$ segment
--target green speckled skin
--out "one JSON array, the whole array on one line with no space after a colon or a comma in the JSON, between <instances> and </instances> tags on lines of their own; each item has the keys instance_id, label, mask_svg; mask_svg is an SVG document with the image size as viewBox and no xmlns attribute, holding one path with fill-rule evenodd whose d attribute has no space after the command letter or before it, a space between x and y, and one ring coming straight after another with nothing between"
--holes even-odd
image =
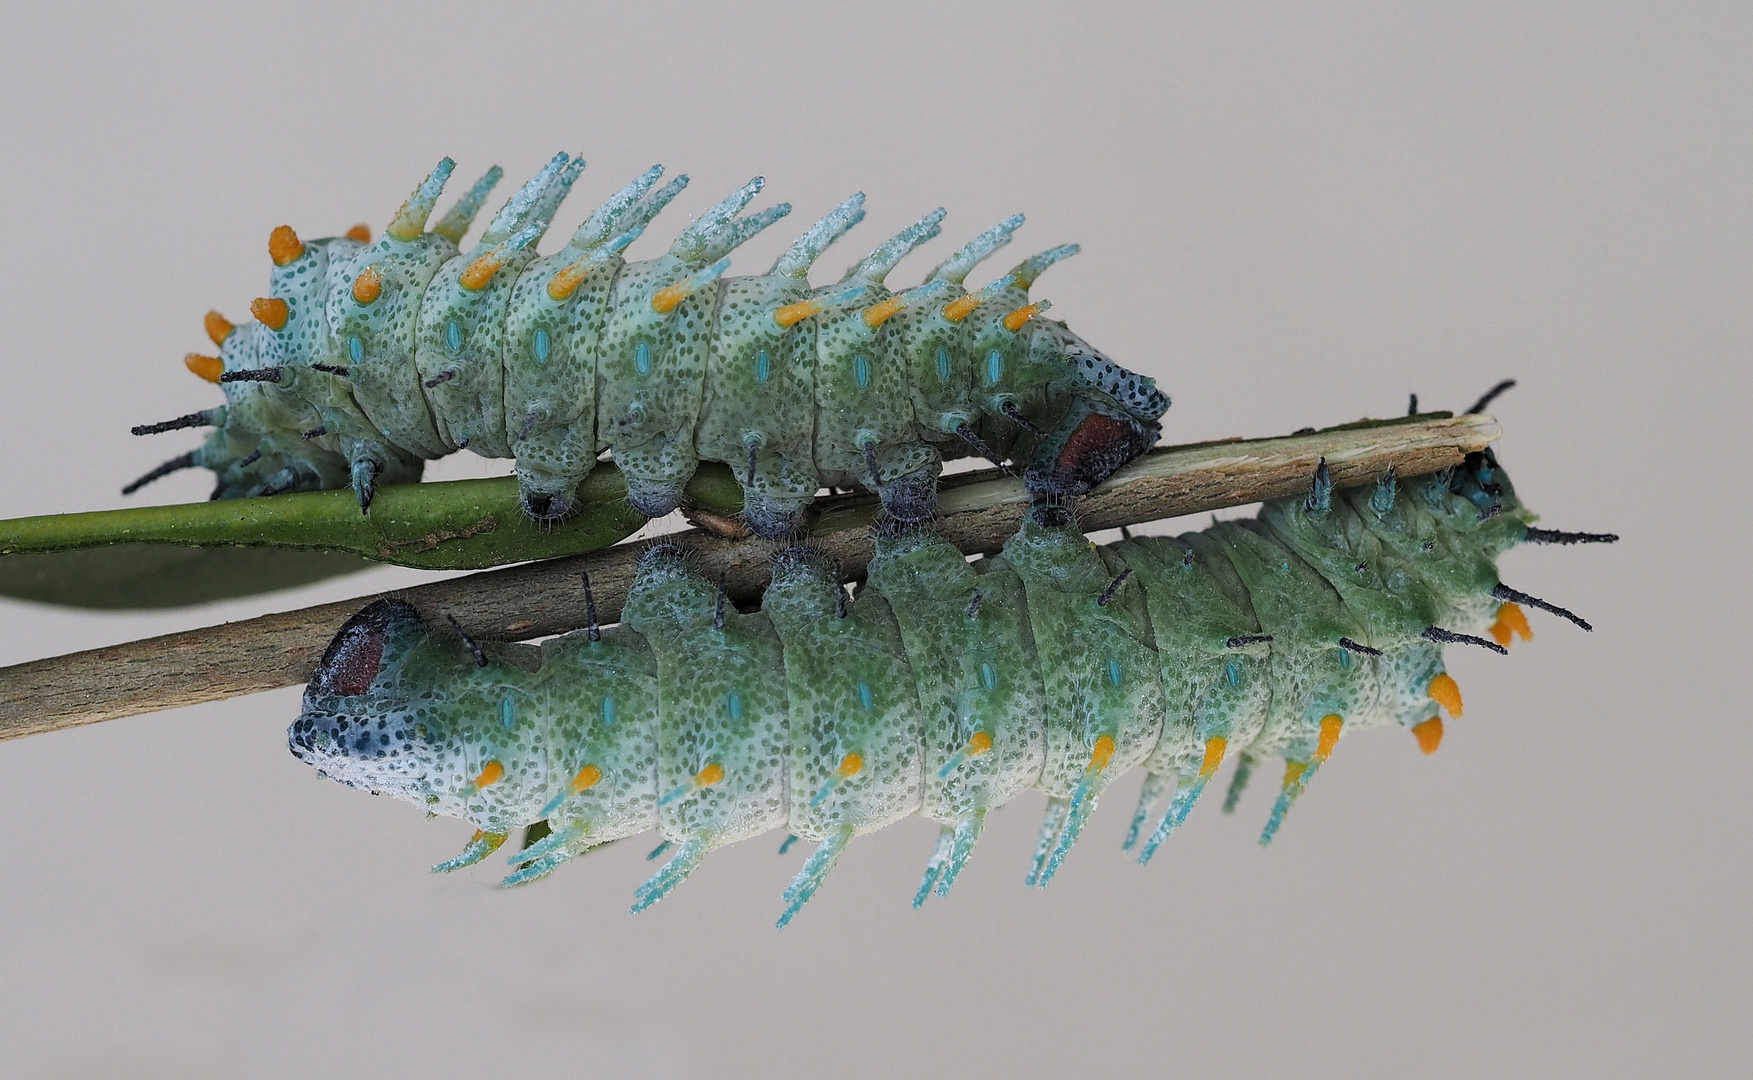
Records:
<instances>
[{"instance_id":1,"label":"green speckled skin","mask_svg":"<svg viewBox=\"0 0 1753 1080\"><path fill-rule=\"evenodd\" d=\"M593 329L601 325L607 310L611 288L622 263L618 255L607 256L565 301L556 301L548 295L548 283L557 274L592 252L570 243L555 254L534 260L516 280L507 314L503 358L504 384L504 424L510 437L521 485L531 490L556 490L588 472L598 457L595 399L598 357ZM538 420L526 437L518 438L532 412Z\"/></svg>"},{"instance_id":2,"label":"green speckled skin","mask_svg":"<svg viewBox=\"0 0 1753 1080\"><path fill-rule=\"evenodd\" d=\"M458 280L465 269L492 246L482 243L472 251L445 263L430 282L420 309L415 340L415 368L423 383L441 439L452 449L471 446L483 457L505 457L511 455L504 410L504 327L517 273L530 259L528 252L517 254L478 291L463 287Z\"/></svg>"},{"instance_id":3,"label":"green speckled skin","mask_svg":"<svg viewBox=\"0 0 1753 1080\"><path fill-rule=\"evenodd\" d=\"M801 553L778 564L764 603L783 639L791 729L789 826L793 834L815 842L844 829L855 835L877 829L918 811L923 789L918 694L900 632L888 600L875 591L838 613L833 575L819 560ZM838 770L849 754L858 754L860 768L843 778Z\"/></svg>"},{"instance_id":4,"label":"green speckled skin","mask_svg":"<svg viewBox=\"0 0 1753 1080\"><path fill-rule=\"evenodd\" d=\"M1131 581L1122 582L1104 606L1098 601L1109 585L1127 567L1119 556L1067 536L1068 529L1040 527L1031 519L1006 543L1002 558L1024 582L1028 615L1044 683L1046 756L1038 787L1055 797L1068 797L1085 774L1099 737L1113 738L1116 747L1106 776L1116 776L1144 760L1159 739L1164 713L1163 689L1143 592Z\"/></svg>"},{"instance_id":5,"label":"green speckled skin","mask_svg":"<svg viewBox=\"0 0 1753 1080\"><path fill-rule=\"evenodd\" d=\"M542 875L591 845L656 826L678 853L639 893L639 908L664 896L713 848L780 827L820 845L789 893L786 920L812 894L851 838L917 812L944 826L918 899L948 890L977 839L986 813L1034 787L1050 800L1030 882L1049 882L1105 787L1136 764L1149 773L1128 847L1159 797L1175 794L1143 858L1185 817L1221 758L1280 756L1290 764L1266 840L1342 733L1379 725L1421 726L1439 715L1431 681L1443 673L1441 647L1425 631L1497 635L1494 560L1531 522L1489 453L1445 473L1361 490L1272 502L1253 520L1223 522L1178 538L1132 538L1103 549L1088 542L1053 504L1039 504L1000 555L971 562L928 529L883 532L865 589L848 601L821 555L801 547L779 552L763 611L739 614L675 547L657 546L643 559L619 630L569 633L534 650L497 646L479 668L450 632L427 628L410 607L383 600L350 623L324 658L289 737L294 752L344 782L408 799L498 836L547 817L556 834L518 856L509 884ZM586 765L601 772L593 786L569 794Z\"/></svg>"},{"instance_id":6,"label":"green speckled skin","mask_svg":"<svg viewBox=\"0 0 1753 1080\"><path fill-rule=\"evenodd\" d=\"M819 482L814 457L816 408L814 338L779 326L771 313L809 297L808 279L775 272L766 276L730 279L724 282L707 363L705 391L694 441L701 458L729 462L742 481L747 496L800 510L814 495ZM750 446L757 448L752 477L747 467Z\"/></svg>"},{"instance_id":7,"label":"green speckled skin","mask_svg":"<svg viewBox=\"0 0 1753 1080\"><path fill-rule=\"evenodd\" d=\"M956 549L924 531L879 543L878 556L869 569L871 588L888 599L909 656L920 702L925 784L922 815L951 826L1004 804L1031 787L1041 774L1045 756L1045 732L1040 720L1049 707L1027 612L1024 586L1016 573L996 560L984 559L971 564ZM971 758L963 752L977 732L991 738L990 750Z\"/></svg>"},{"instance_id":8,"label":"green speckled skin","mask_svg":"<svg viewBox=\"0 0 1753 1080\"><path fill-rule=\"evenodd\" d=\"M612 453L628 482L630 502L647 515L668 513L702 460L726 461L745 486L745 518L762 535L788 536L820 487L862 485L876 490L898 521L928 521L942 459L973 453L975 442L1030 463L1031 488L1076 496L1156 440L1168 399L1054 321L1021 316L1013 329L1004 318L1029 306L1028 286L1040 271L1075 248L1060 248L1027 261L982 293L983 302L957 322L944 316L972 266L1008 242L1022 218L1011 218L954 254L885 321L865 313L891 296L883 279L904 256L939 233L939 210L879 247L836 284L811 289L810 264L862 216L862 194L849 200L796 242L766 275L725 279L725 254L790 211L787 203L739 217L762 188L758 179L704 213L658 258L625 264L619 254L686 183L684 177L653 193L660 169L652 169L600 207L559 252L538 258L535 247L583 165L562 153L506 203L470 250L456 245L498 174L492 171L430 232L424 226L451 168L448 159L418 188L385 236L370 245L346 238L315 240L271 277L270 296L287 302L291 318L279 331L255 320L233 329L221 348L225 373L278 369L279 381L227 382L228 408L195 461L219 473L219 498L354 485L367 509L376 484L418 479L423 462L466 448L482 456L514 458L525 509L536 518L557 519L572 510L574 492L604 450ZM1130 433L1111 453L1060 461L1077 422L1092 410L1114 418ZM497 268L477 289L463 285L464 272L487 256ZM557 298L549 285L581 265L583 281ZM776 313L808 299L819 306L782 325ZM675 287L686 295L671 306L654 299ZM368 270L379 290L352 291Z\"/></svg>"},{"instance_id":9,"label":"green speckled skin","mask_svg":"<svg viewBox=\"0 0 1753 1080\"><path fill-rule=\"evenodd\" d=\"M601 335L597 393L598 449L613 449L636 503L669 492L677 495L698 464L692 436L703 398L710 317L717 294L691 296L665 315L652 310L653 294L698 268L671 254L649 262L628 264L616 278Z\"/></svg>"},{"instance_id":10,"label":"green speckled skin","mask_svg":"<svg viewBox=\"0 0 1753 1080\"><path fill-rule=\"evenodd\" d=\"M787 811L786 767L789 759L786 672L779 639L766 613L741 614L725 604L723 629L714 628L715 588L688 569L681 553L659 549L645 562L645 571L627 600L626 623L646 638L658 660L660 715L658 730L658 789L673 801L660 807L658 825L667 841L700 843L706 851L784 825ZM694 789L695 777L713 764L722 769L722 781Z\"/></svg>"},{"instance_id":11,"label":"green speckled skin","mask_svg":"<svg viewBox=\"0 0 1753 1080\"><path fill-rule=\"evenodd\" d=\"M593 786L562 801L548 819L555 834L567 836L573 852L647 830L656 813L659 710L658 665L646 640L626 626L607 629L597 642L585 634L569 635L546 644L542 649L543 696L530 703L528 718L552 717L548 792L553 792L589 765L598 768L602 778Z\"/></svg>"},{"instance_id":12,"label":"green speckled skin","mask_svg":"<svg viewBox=\"0 0 1753 1080\"><path fill-rule=\"evenodd\" d=\"M358 403L380 433L394 433L393 444L422 460L446 455L452 448L439 434L415 363L414 348L422 303L430 283L441 268L458 257L457 245L436 233L424 233L407 242L386 234L352 259L339 277L340 287L327 294L326 308L336 350L331 354L306 357L305 362L323 361L349 367L348 382ZM379 273L382 294L369 305L358 303L350 290L361 272L372 267ZM232 336L268 337L272 332L254 322L239 326Z\"/></svg>"},{"instance_id":13,"label":"green speckled skin","mask_svg":"<svg viewBox=\"0 0 1753 1080\"><path fill-rule=\"evenodd\" d=\"M1166 721L1161 737L1145 764L1149 773L1191 779L1202 760L1207 741L1219 736L1240 747L1253 743L1263 727L1271 692L1269 676L1273 644L1262 642L1230 647L1227 640L1261 635L1247 589L1221 544L1210 536L1196 533L1169 540L1129 540L1114 549L1135 572L1146 597L1151 625L1156 630Z\"/></svg>"}]
</instances>

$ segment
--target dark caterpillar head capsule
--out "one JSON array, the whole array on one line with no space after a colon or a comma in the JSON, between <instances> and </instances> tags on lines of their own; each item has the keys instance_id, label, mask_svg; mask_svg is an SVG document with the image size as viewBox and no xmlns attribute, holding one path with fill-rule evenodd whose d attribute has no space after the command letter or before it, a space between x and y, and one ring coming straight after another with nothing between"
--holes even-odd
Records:
<instances>
[{"instance_id":1,"label":"dark caterpillar head capsule","mask_svg":"<svg viewBox=\"0 0 1753 1080\"><path fill-rule=\"evenodd\" d=\"M350 619L335 637L320 660L305 693L303 711L287 732L290 753L337 781L370 791L397 793L426 774L422 751L428 734L402 697L399 685L402 672L428 635L423 620L412 606L398 599L378 600Z\"/></svg>"}]
</instances>

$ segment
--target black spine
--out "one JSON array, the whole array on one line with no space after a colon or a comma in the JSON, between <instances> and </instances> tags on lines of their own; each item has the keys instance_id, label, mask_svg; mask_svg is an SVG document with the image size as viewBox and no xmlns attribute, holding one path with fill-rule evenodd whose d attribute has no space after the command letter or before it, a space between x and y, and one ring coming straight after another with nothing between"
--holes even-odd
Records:
<instances>
[{"instance_id":1,"label":"black spine","mask_svg":"<svg viewBox=\"0 0 1753 1080\"><path fill-rule=\"evenodd\" d=\"M189 428L209 426L214 422L209 410L203 410L165 421L135 426L130 429L133 435L142 436Z\"/></svg>"},{"instance_id":2,"label":"black spine","mask_svg":"<svg viewBox=\"0 0 1753 1080\"><path fill-rule=\"evenodd\" d=\"M488 660L482 648L463 628L457 618L452 614L447 613L445 617L449 623L461 639L463 644L477 667L484 667L488 665Z\"/></svg>"}]
</instances>

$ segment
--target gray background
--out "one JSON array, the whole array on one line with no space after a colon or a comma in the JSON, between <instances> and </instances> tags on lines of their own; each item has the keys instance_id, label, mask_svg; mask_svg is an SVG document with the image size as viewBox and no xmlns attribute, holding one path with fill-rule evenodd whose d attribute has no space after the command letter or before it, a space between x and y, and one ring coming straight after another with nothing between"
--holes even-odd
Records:
<instances>
[{"instance_id":1,"label":"gray background","mask_svg":"<svg viewBox=\"0 0 1753 1080\"><path fill-rule=\"evenodd\" d=\"M1018 208L1031 215L1014 254L1077 239L1085 253L1042 280L1058 316L1171 391L1170 440L1261 434L1402 411L1408 391L1457 409L1506 374L1523 384L1499 403L1504 461L1549 526L1623 532L1617 548L1517 550L1504 561L1507 580L1595 619L1592 637L1537 614L1538 640L1505 660L1472 650L1451 659L1468 708L1433 759L1396 731L1347 740L1267 854L1252 843L1269 803L1257 788L1234 819L1206 805L1146 872L1116 851L1138 778L1120 783L1050 891L1020 886L1041 803L1035 796L998 815L953 897L908 910L935 827L915 819L857 843L792 929L771 929L800 852L775 858L776 835L718 853L673 897L637 919L625 914L647 845L630 841L516 893L495 890L496 869L436 880L423 867L460 847L469 828L322 782L283 750L294 690L5 743L0 757L0 1037L7 1076L828 1076L1707 1075L1746 1065L1749 1041L1747 558L1749 32L1745 5L1488 5L962 6L895 3L854 7L486 5L82 11L69 4L10 11L0 49L4 516L120 506L119 485L194 439L131 440L125 427L212 404L217 394L181 370L209 306L241 319L267 281L266 234L283 221L312 237L387 218L441 153L471 176L497 160L519 181L560 147L591 161L555 235L652 161L690 172L696 183L637 250L650 255L703 206L756 172L798 213L736 256L740 272L759 271L795 231L855 189L870 192L870 220L827 260L830 272L933 205L950 208L947 235L894 278L905 283L961 239ZM0 602L0 661L9 662L391 586L419 575L390 569L299 593L189 612L93 616ZM190 473L149 488L150 501L204 498L208 481ZM466 455L432 470L439 478L501 471Z\"/></svg>"}]
</instances>

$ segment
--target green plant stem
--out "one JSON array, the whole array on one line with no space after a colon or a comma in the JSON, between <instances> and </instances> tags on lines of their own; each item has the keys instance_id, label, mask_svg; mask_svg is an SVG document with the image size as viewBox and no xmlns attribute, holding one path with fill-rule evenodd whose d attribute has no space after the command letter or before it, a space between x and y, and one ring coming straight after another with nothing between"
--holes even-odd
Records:
<instances>
[{"instance_id":1,"label":"green plant stem","mask_svg":"<svg viewBox=\"0 0 1753 1080\"><path fill-rule=\"evenodd\" d=\"M360 598L0 668L0 740L304 682L340 625L375 596ZM1336 488L1373 482L1391 465L1404 477L1436 471L1489 444L1499 432L1490 416L1433 417L1426 415L1386 424L1340 428L1291 437L1160 448L1128 466L1076 505L1081 526L1090 531L1250 503L1305 492L1317 461L1325 459ZM586 623L586 609L578 575L589 571L601 622L617 621L643 545L621 545L600 551L454 578L397 592L432 618L453 614L470 633L484 639L523 640L572 630ZM1030 498L1018 478L988 472L956 478L943 492L937 530L966 553L996 551L1017 528ZM697 529L678 537L695 548L699 567L711 578L722 574L731 600L745 604L760 596L776 544L756 538L728 538ZM876 507L874 498L850 497L830 501L811 528L811 543L839 562L849 580L860 577L874 549L867 527Z\"/></svg>"}]
</instances>

